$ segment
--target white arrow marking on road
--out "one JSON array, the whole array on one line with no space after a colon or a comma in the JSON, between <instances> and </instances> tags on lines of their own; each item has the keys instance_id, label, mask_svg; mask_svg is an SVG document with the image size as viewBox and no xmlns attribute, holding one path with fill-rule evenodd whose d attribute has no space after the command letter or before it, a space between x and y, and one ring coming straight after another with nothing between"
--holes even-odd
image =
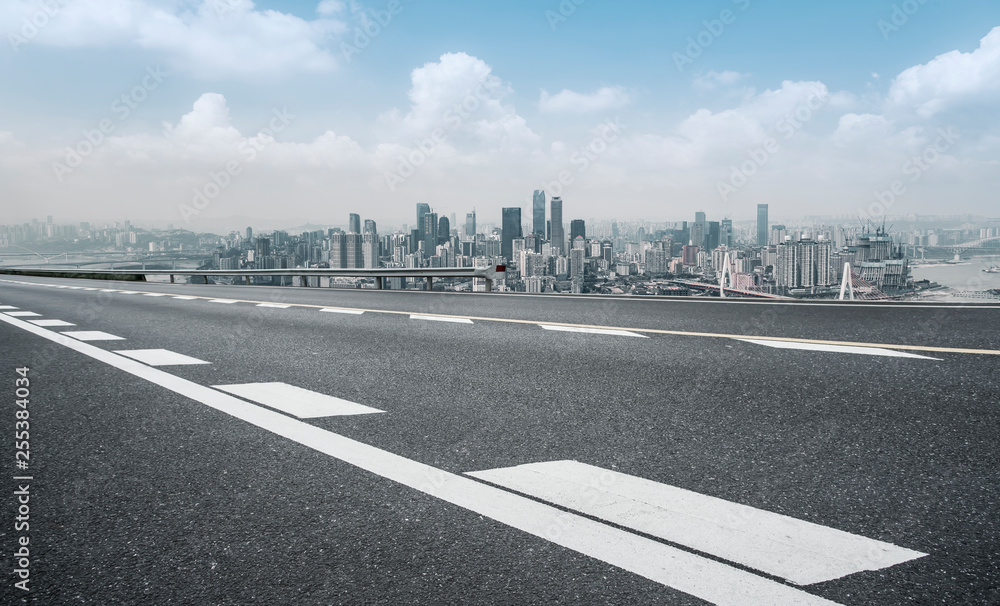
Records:
<instances>
[{"instance_id":1,"label":"white arrow marking on road","mask_svg":"<svg viewBox=\"0 0 1000 606\"><path fill-rule=\"evenodd\" d=\"M306 389L280 382L256 383L232 385L214 385L213 387L258 403L293 415L299 418L313 418L381 413L384 411Z\"/></svg>"},{"instance_id":2,"label":"white arrow marking on road","mask_svg":"<svg viewBox=\"0 0 1000 606\"><path fill-rule=\"evenodd\" d=\"M807 343L750 339L737 339L741 341L774 348L813 351L844 353L879 356L934 360L940 361L941 359L894 350L871 347L863 347Z\"/></svg>"},{"instance_id":3,"label":"white arrow marking on road","mask_svg":"<svg viewBox=\"0 0 1000 606\"><path fill-rule=\"evenodd\" d=\"M649 338L645 335L642 335L631 331L580 327L539 324L543 329L553 331L558 331L580 333L598 334L603 335L632 337L643 338Z\"/></svg>"},{"instance_id":4,"label":"white arrow marking on road","mask_svg":"<svg viewBox=\"0 0 1000 606\"><path fill-rule=\"evenodd\" d=\"M877 570L928 555L824 526L640 478L572 461L555 461L469 473L467 474L516 491L733 562L803 585L827 581L865 570Z\"/></svg>"},{"instance_id":5,"label":"white arrow marking on road","mask_svg":"<svg viewBox=\"0 0 1000 606\"><path fill-rule=\"evenodd\" d=\"M352 465L538 537L720 606L839 606L835 602L731 566L545 504L477 481L402 457L247 402L235 397L85 343L78 342L20 320L0 315L0 320L42 337L261 428Z\"/></svg>"}]
</instances>

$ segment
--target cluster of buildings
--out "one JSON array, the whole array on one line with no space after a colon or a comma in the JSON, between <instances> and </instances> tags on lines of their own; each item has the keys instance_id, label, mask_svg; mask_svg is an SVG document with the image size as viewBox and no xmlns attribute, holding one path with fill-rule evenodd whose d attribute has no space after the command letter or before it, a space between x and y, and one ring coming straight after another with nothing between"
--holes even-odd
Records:
<instances>
[{"instance_id":1,"label":"cluster of buildings","mask_svg":"<svg viewBox=\"0 0 1000 606\"><path fill-rule=\"evenodd\" d=\"M435 211L428 203L416 203L415 223L381 234L375 221L351 212L346 226L290 232L279 230L256 235L251 227L221 237L178 230L143 230L128 223L93 228L89 223L58 225L49 220L0 227L0 248L62 245L127 251L142 262L180 251L211 256L202 266L223 270L309 267L346 269L507 266L506 277L493 285L503 290L531 292L672 292L695 283L717 283L727 262L731 288L789 296L824 297L838 291L846 263L863 279L888 295L912 290L908 258L919 250L922 255L931 236L948 243L1000 236L998 224L967 222L957 227L913 229L894 233L873 224L852 229L817 222L792 226L770 223L768 204L757 205L756 221L710 220L704 212L694 212L694 220L666 223L564 220L564 200L535 190L528 217L521 207L502 207L499 224L478 225L475 209L466 214L464 223ZM451 288L466 289L474 287L468 281L452 283ZM389 282L389 288L406 287L401 278Z\"/></svg>"}]
</instances>

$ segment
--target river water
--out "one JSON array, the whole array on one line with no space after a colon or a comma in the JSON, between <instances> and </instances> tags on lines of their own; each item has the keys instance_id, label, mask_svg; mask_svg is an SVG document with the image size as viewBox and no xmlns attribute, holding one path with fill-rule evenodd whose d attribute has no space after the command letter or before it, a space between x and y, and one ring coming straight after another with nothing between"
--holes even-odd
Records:
<instances>
[{"instance_id":1,"label":"river water","mask_svg":"<svg viewBox=\"0 0 1000 606\"><path fill-rule=\"evenodd\" d=\"M1000 255L973 257L971 261L964 261L960 264L925 267L911 267L911 273L915 280L927 279L955 290L964 291L979 291L993 289L1000 289L1000 273L986 273L981 270L994 266L1000 266Z\"/></svg>"}]
</instances>

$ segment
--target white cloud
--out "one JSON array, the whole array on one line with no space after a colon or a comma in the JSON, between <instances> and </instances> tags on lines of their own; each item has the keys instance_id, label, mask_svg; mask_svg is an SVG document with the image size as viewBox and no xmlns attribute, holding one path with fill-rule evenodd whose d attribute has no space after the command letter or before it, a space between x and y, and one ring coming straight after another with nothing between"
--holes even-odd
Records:
<instances>
[{"instance_id":1,"label":"white cloud","mask_svg":"<svg viewBox=\"0 0 1000 606\"><path fill-rule=\"evenodd\" d=\"M712 70L695 78L693 85L696 89L703 90L712 90L722 87L731 87L748 78L750 74L743 74L733 71L727 71L717 72Z\"/></svg>"},{"instance_id":2,"label":"white cloud","mask_svg":"<svg viewBox=\"0 0 1000 606\"><path fill-rule=\"evenodd\" d=\"M339 0L322 0L318 5L316 10L318 14L325 16L330 16L342 12L345 8L345 4Z\"/></svg>"},{"instance_id":3,"label":"white cloud","mask_svg":"<svg viewBox=\"0 0 1000 606\"><path fill-rule=\"evenodd\" d=\"M604 87L590 94L582 94L567 89L553 96L543 90L539 101L539 112L544 113L567 113L582 114L622 108L631 103L631 94L622 87Z\"/></svg>"},{"instance_id":4,"label":"white cloud","mask_svg":"<svg viewBox=\"0 0 1000 606\"><path fill-rule=\"evenodd\" d=\"M893 81L888 94L889 108L898 111L912 111L922 118L929 118L962 102L996 103L1000 89L1000 27L996 27L981 40L979 48L967 54L956 50L938 56L928 63L912 67L899 74Z\"/></svg>"},{"instance_id":5,"label":"white cloud","mask_svg":"<svg viewBox=\"0 0 1000 606\"><path fill-rule=\"evenodd\" d=\"M447 53L438 60L411 71L410 106L405 115L397 108L384 113L379 118L380 137L387 142L410 144L415 140L427 137L436 129L442 131L448 145L480 150L491 150L499 148L519 148L532 145L539 139L512 105L503 102L512 92L509 85L492 73L492 68L482 60L464 53Z\"/></svg>"},{"instance_id":6,"label":"white cloud","mask_svg":"<svg viewBox=\"0 0 1000 606\"><path fill-rule=\"evenodd\" d=\"M136 47L163 54L165 64L203 79L222 78L254 79L283 76L294 72L317 73L329 72L336 67L336 62L328 47L334 36L348 30L344 22L327 17L333 12L321 13L321 17L311 21L274 10L257 10L251 0L205 0L197 3L163 0L136 0L132 2L113 0L52 0L52 6L60 6L46 13L39 8L41 4L31 0L13 0L0 9L0 29L21 33L26 19L30 20L42 12L46 24L24 38L25 43L69 48ZM335 12L335 3L324 2L318 9Z\"/></svg>"}]
</instances>

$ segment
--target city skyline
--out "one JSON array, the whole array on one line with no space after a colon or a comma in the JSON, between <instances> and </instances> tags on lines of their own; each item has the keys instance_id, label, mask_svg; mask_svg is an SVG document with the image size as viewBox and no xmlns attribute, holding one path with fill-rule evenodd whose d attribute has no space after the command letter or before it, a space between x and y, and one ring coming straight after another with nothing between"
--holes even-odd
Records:
<instances>
[{"instance_id":1,"label":"city skyline","mask_svg":"<svg viewBox=\"0 0 1000 606\"><path fill-rule=\"evenodd\" d=\"M753 217L756 204L769 204L772 216L799 214L938 214L944 208L975 214L990 212L997 183L998 121L992 110L1000 92L1000 6L977 0L958 8L926 3L904 11L895 3L847 2L829 6L733 1L710 7L637 3L624 9L595 3L543 6L515 1L500 7L400 3L396 14L375 3L171 3L148 0L113 9L94 3L55 3L50 16L34 2L11 2L0 11L0 29L9 33L2 69L8 84L0 94L0 170L14 223L30 219L31 212L84 220L95 214L200 227L227 217L314 223L363 203L377 222L393 221L418 202L429 201L444 215L480 208L522 207L529 214L534 189L573 200L581 217L629 220L666 218L692 206L739 220ZM531 52L505 43L514 29L534 40ZM46 89L31 85L41 76L51 83ZM456 35L456 22L473 24ZM109 58L106 48L128 51ZM117 19L100 21L107 8Z\"/></svg>"}]
</instances>

